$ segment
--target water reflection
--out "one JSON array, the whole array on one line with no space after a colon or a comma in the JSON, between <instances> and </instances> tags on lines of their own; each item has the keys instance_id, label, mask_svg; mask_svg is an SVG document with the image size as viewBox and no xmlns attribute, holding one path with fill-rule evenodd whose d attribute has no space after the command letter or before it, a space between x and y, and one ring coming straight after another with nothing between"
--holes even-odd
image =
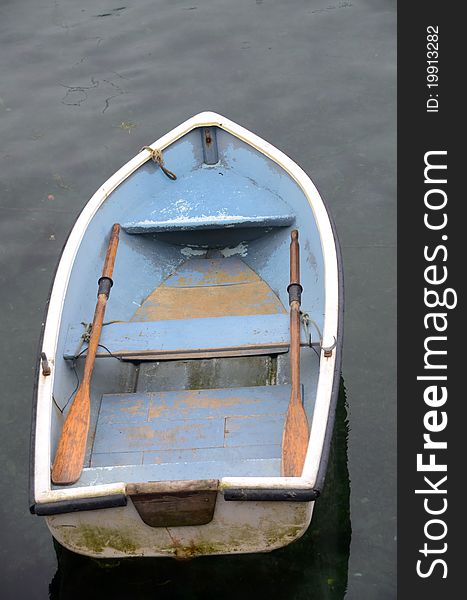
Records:
<instances>
[{"instance_id":1,"label":"water reflection","mask_svg":"<svg viewBox=\"0 0 467 600\"><path fill-rule=\"evenodd\" d=\"M140 600L158 597L157 600L210 598L218 595L224 599L253 598L259 600L276 598L334 600L343 598L346 590L351 533L349 506L350 489L347 464L347 447L348 427L345 390L342 379L325 490L317 503L310 528L301 539L289 546L267 554L203 557L187 562L180 562L170 558L149 559L97 560L77 555L55 544L59 567L50 585L50 600L68 600L76 598L103 598Z\"/></svg>"}]
</instances>

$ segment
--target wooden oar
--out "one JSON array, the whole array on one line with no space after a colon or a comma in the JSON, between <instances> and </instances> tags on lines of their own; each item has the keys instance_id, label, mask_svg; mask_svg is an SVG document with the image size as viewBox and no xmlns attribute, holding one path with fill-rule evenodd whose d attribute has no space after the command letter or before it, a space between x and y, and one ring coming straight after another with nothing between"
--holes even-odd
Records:
<instances>
[{"instance_id":1,"label":"wooden oar","mask_svg":"<svg viewBox=\"0 0 467 600\"><path fill-rule=\"evenodd\" d=\"M99 280L98 296L84 368L83 378L66 418L58 445L52 470L52 480L54 484L62 485L71 484L78 480L82 471L89 427L90 415L90 382L102 327L106 305L112 285L112 275L119 238L120 224L114 224L112 230L105 261L102 276Z\"/></svg>"},{"instance_id":2,"label":"wooden oar","mask_svg":"<svg viewBox=\"0 0 467 600\"><path fill-rule=\"evenodd\" d=\"M291 392L282 441L282 476L301 476L309 439L309 431L307 419L303 406L301 397L300 370L300 308L302 287L300 283L299 252L298 231L294 229L291 233L290 256L290 283L288 287L290 310L290 364Z\"/></svg>"}]
</instances>

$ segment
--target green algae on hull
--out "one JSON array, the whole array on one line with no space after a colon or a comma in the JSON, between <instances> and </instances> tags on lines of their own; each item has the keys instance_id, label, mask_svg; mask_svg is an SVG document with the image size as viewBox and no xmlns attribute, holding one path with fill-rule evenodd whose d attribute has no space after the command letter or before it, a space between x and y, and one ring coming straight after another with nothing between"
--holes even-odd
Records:
<instances>
[{"instance_id":1,"label":"green algae on hull","mask_svg":"<svg viewBox=\"0 0 467 600\"><path fill-rule=\"evenodd\" d=\"M67 527L60 527L64 542L68 546L85 552L89 552L95 555L103 553L104 549L110 548L119 552L125 555L137 555L137 546L132 539L130 535L116 529L107 527L83 525L79 525L71 530Z\"/></svg>"}]
</instances>

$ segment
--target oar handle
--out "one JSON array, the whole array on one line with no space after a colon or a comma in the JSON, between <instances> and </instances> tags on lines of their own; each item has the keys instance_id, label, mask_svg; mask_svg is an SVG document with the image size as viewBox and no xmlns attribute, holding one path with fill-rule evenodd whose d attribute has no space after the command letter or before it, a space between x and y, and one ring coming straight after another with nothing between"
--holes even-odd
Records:
<instances>
[{"instance_id":1,"label":"oar handle","mask_svg":"<svg viewBox=\"0 0 467 600\"><path fill-rule=\"evenodd\" d=\"M291 233L290 254L290 283L287 289L289 296L289 303L291 307L294 301L298 301L298 308L301 303L301 294L303 289L300 283L300 265L299 252L298 231L294 229Z\"/></svg>"},{"instance_id":2,"label":"oar handle","mask_svg":"<svg viewBox=\"0 0 467 600\"><path fill-rule=\"evenodd\" d=\"M113 273L117 249L119 241L120 225L117 223L115 223L112 228L106 256L104 265L102 273L102 277L107 277L111 278Z\"/></svg>"},{"instance_id":3,"label":"oar handle","mask_svg":"<svg viewBox=\"0 0 467 600\"><path fill-rule=\"evenodd\" d=\"M101 278L99 280L98 297L102 292L108 299L110 292L110 290L113 284L112 276L114 267L117 249L119 241L120 225L117 223L113 225L106 255Z\"/></svg>"},{"instance_id":4,"label":"oar handle","mask_svg":"<svg viewBox=\"0 0 467 600\"><path fill-rule=\"evenodd\" d=\"M299 249L298 234L298 230L294 230L291 232L290 255L290 283L293 284L295 283L300 284L300 272Z\"/></svg>"}]
</instances>

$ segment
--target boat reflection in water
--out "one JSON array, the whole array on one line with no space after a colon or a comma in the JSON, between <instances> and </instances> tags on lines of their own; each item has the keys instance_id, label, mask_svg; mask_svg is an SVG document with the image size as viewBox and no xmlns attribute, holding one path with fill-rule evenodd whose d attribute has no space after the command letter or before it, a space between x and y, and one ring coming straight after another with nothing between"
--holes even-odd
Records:
<instances>
[{"instance_id":1,"label":"boat reflection in water","mask_svg":"<svg viewBox=\"0 0 467 600\"><path fill-rule=\"evenodd\" d=\"M350 490L347 463L347 448L348 426L345 389L342 378L326 481L322 495L316 503L312 526L300 539L289 546L264 554L201 557L188 561L161 558L100 560L77 555L54 543L59 567L50 585L50 600L69 600L75 598L149 599L208 598L217 596L227 599L249 598L342 599L346 591L351 531L349 498Z\"/></svg>"}]
</instances>

